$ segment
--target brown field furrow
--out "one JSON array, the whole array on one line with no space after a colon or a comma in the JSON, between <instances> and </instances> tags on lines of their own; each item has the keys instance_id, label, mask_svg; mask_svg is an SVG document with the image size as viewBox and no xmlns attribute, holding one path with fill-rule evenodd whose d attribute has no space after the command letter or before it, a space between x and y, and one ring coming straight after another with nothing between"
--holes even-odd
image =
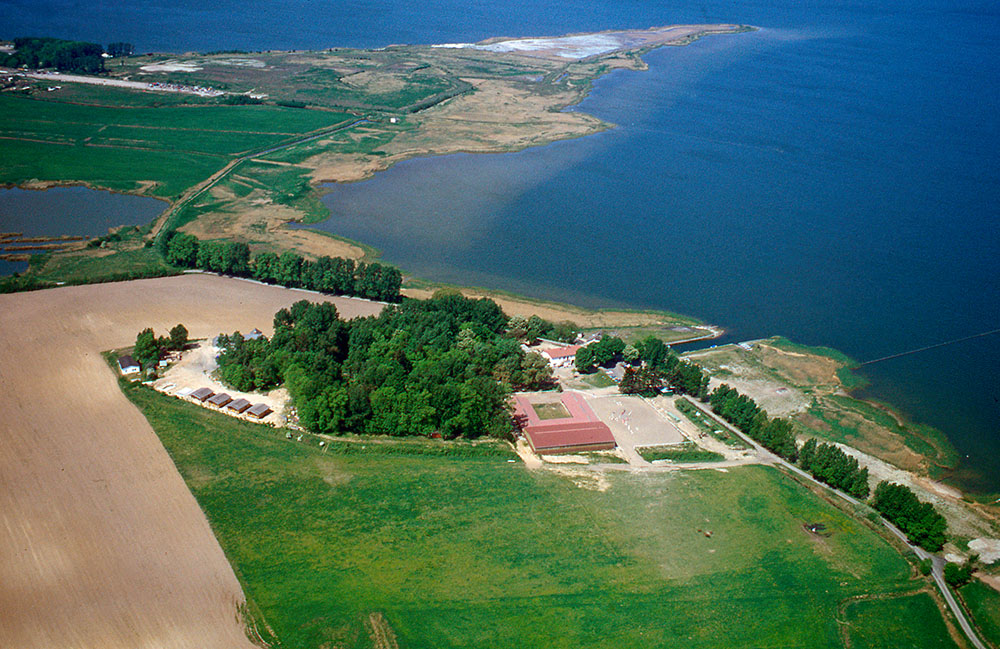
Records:
<instances>
[{"instance_id":1,"label":"brown field furrow","mask_svg":"<svg viewBox=\"0 0 1000 649\"><path fill-rule=\"evenodd\" d=\"M99 351L131 344L139 330L150 325L161 335L178 322L184 323L194 337L208 337L221 331L269 329L274 311L302 298L333 300L344 317L379 312L379 304L344 298L330 298L207 275L185 276L0 295L0 579L0 647L12 649L52 647L104 649L250 647L236 608L244 601L241 589L205 518L152 429L119 390Z\"/></svg>"}]
</instances>

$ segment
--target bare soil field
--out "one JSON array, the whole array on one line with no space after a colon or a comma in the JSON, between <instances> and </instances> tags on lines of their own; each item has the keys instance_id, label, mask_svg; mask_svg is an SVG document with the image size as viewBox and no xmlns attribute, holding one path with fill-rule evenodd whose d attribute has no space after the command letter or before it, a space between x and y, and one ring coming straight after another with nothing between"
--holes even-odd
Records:
<instances>
[{"instance_id":1,"label":"bare soil field","mask_svg":"<svg viewBox=\"0 0 1000 649\"><path fill-rule=\"evenodd\" d=\"M15 649L40 647L169 648L252 647L244 631L239 611L244 599L239 585L206 520L152 429L118 389L115 376L100 354L101 350L130 345L140 329L151 325L159 334L180 321L196 337L206 337L224 330L265 328L276 310L301 299L333 301L344 317L377 313L383 306L355 299L331 298L205 274L121 283L93 285L0 296L0 422L0 567L0 647Z\"/></svg>"}]
</instances>

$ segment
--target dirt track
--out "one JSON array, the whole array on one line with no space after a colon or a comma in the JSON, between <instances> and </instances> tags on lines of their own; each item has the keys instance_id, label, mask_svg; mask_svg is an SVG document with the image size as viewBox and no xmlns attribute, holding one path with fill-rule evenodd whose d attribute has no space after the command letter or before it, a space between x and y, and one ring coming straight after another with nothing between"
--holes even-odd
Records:
<instances>
[{"instance_id":1,"label":"dirt track","mask_svg":"<svg viewBox=\"0 0 1000 649\"><path fill-rule=\"evenodd\" d=\"M149 425L119 391L114 377L99 351L132 343L138 330L150 325L160 334L181 321L195 338L270 324L274 311L300 299L320 296L205 275L188 276L0 295L0 559L0 646L9 649L44 647L103 649L249 647L236 609L243 600L241 589L205 518ZM378 312L382 305L331 297L344 317Z\"/></svg>"}]
</instances>

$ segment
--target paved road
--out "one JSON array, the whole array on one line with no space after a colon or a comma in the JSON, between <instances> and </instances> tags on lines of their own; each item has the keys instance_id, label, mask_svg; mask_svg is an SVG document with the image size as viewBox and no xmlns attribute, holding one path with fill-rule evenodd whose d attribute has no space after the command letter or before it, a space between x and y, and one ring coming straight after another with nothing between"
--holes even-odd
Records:
<instances>
[{"instance_id":1,"label":"paved road","mask_svg":"<svg viewBox=\"0 0 1000 649\"><path fill-rule=\"evenodd\" d=\"M919 559L932 559L932 576L948 605L966 636L976 649L988 649L972 628L944 580L943 573L945 562L943 558L910 543L905 534L885 518L879 517L885 527L915 553ZM851 504L858 505L865 504L855 498L816 480L809 474L768 450L747 436L741 431L692 399L694 405L705 414L754 447L761 455L762 459L767 459L804 479L830 491Z\"/></svg>"}]
</instances>

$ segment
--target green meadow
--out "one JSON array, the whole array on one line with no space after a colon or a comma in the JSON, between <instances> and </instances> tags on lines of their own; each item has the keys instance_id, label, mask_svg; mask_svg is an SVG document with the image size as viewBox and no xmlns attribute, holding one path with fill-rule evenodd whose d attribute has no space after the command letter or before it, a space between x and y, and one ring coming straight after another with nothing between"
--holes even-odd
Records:
<instances>
[{"instance_id":1,"label":"green meadow","mask_svg":"<svg viewBox=\"0 0 1000 649\"><path fill-rule=\"evenodd\" d=\"M911 579L910 565L881 537L770 467L663 473L607 472L602 479L527 470L505 446L420 440L338 440L322 450L314 437L288 441L280 430L249 424L158 394L143 386L123 384L123 389L149 420L207 515L246 593L250 617L272 647L372 647L367 621L381 615L402 648L445 647L841 647L845 627L838 610L859 596L913 593L924 585ZM936 607L919 605L920 620L882 609L854 611L849 632L863 646L890 646L917 626L926 646L950 646ZM802 525L822 521L829 535L809 534Z\"/></svg>"},{"instance_id":2,"label":"green meadow","mask_svg":"<svg viewBox=\"0 0 1000 649\"><path fill-rule=\"evenodd\" d=\"M4 154L4 164L0 174L0 183L18 183L27 180L83 182L120 191L135 191L139 186L137 181L153 181L157 184L149 193L164 198L175 197L220 169L234 157L291 140L313 131L343 123L353 117L344 113L266 106L178 105L127 107L116 105L84 105L0 95L0 145Z\"/></svg>"},{"instance_id":3,"label":"green meadow","mask_svg":"<svg viewBox=\"0 0 1000 649\"><path fill-rule=\"evenodd\" d=\"M922 649L953 648L957 646L950 636L933 598L926 592L901 597L865 600L851 603L845 607L845 623L851 649ZM890 634L886 632L886 623L891 620L905 620L906 624L892 625Z\"/></svg>"},{"instance_id":4,"label":"green meadow","mask_svg":"<svg viewBox=\"0 0 1000 649\"><path fill-rule=\"evenodd\" d=\"M976 624L987 641L995 647L1000 646L1000 593L989 586L976 579L959 590L962 599Z\"/></svg>"}]
</instances>

